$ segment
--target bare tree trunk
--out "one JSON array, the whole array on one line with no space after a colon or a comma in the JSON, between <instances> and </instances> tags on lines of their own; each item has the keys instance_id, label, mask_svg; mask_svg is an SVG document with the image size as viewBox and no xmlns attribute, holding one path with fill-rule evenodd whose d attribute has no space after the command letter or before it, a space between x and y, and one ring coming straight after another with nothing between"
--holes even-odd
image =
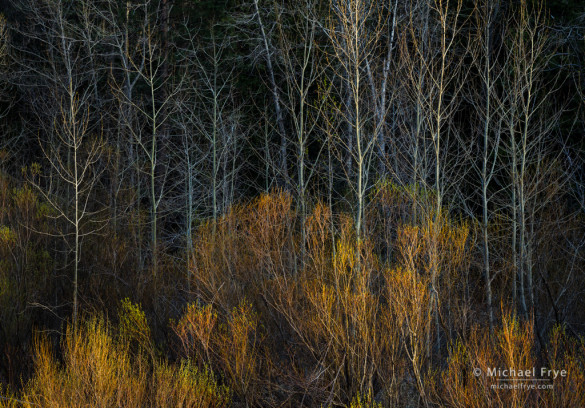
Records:
<instances>
[{"instance_id":1,"label":"bare tree trunk","mask_svg":"<svg viewBox=\"0 0 585 408\"><path fill-rule=\"evenodd\" d=\"M272 58L273 50L270 39L267 34L261 15L258 0L253 0L255 10L256 18L260 28L261 38L264 48L265 56L274 106L280 137L279 164L280 175L279 176L282 180L281 184L287 188L291 185L288 171L287 150L287 134L284 122L283 111L281 105L281 100L279 87L277 86L275 73Z\"/></svg>"}]
</instances>

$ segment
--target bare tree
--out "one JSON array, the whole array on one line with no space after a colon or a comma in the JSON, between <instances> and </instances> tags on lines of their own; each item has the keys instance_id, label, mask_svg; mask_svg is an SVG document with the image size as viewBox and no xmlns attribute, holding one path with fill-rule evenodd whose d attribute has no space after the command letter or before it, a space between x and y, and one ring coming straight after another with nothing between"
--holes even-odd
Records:
<instances>
[{"instance_id":1,"label":"bare tree","mask_svg":"<svg viewBox=\"0 0 585 408\"><path fill-rule=\"evenodd\" d=\"M317 82L322 77L323 69L319 52L315 43L319 28L318 18L318 2L313 0L307 0L303 7L291 10L285 9L277 13L278 43L280 50L285 81L283 94L286 96L283 105L292 124L291 138L290 143L295 147L296 169L296 182L292 183L294 187L300 217L301 235L301 258L304 258L305 244L307 239L305 222L307 217L309 194L309 187L316 174L316 167L309 162L308 151L310 142L315 138L321 114L322 100L311 98L310 92ZM315 161L319 160L325 144L316 155Z\"/></svg>"},{"instance_id":2,"label":"bare tree","mask_svg":"<svg viewBox=\"0 0 585 408\"><path fill-rule=\"evenodd\" d=\"M545 149L550 148L551 144L545 142L552 134L554 128L558 122L559 110L551 111L548 105L555 87L556 77L547 78L546 70L554 54L551 50L550 35L546 27L546 20L543 5L539 3L532 13L526 1L522 1L513 19L515 32L508 46L509 66L503 79L506 92L503 97L505 109L503 113L507 129L507 137L502 141L506 152L506 165L510 179L510 189L512 217L512 261L516 274L514 281L514 296L516 296L516 281L521 312L526 318L535 306L533 280L533 243L530 224L534 221L536 206L530 214L530 203L537 196L538 186L551 170L555 160L545 161Z\"/></svg>"},{"instance_id":3,"label":"bare tree","mask_svg":"<svg viewBox=\"0 0 585 408\"><path fill-rule=\"evenodd\" d=\"M339 78L338 87L347 91L347 96L344 104L338 104L337 115L349 126L346 140L339 139L343 150L349 154L350 160L355 166L355 172L351 169L345 169L349 187L354 198L353 207L356 237L359 241L363 237L364 218L367 192L369 187L378 130L375 125L382 125L373 121L373 110L369 103L370 99L367 94L367 61L374 59L374 50L383 29L382 9L378 3L361 0L330 1L331 13L326 33L330 40L332 57L335 62L331 67L334 74Z\"/></svg>"},{"instance_id":4,"label":"bare tree","mask_svg":"<svg viewBox=\"0 0 585 408\"><path fill-rule=\"evenodd\" d=\"M430 263L431 311L434 317L437 341L437 348L440 348L439 299L439 258L438 238L443 220L443 202L447 189L455 186L456 182L448 176L456 176L457 160L446 152L455 133L453 118L459 102L459 97L466 73L463 69L463 63L456 41L462 29L462 1L441 1L437 0L430 3L422 2L420 11L424 29L420 29L416 10L411 11L408 24L409 40L403 43L410 93L415 103L416 111L415 143L414 156L416 160L422 159L425 163L424 168L430 163L433 169L431 179L415 178L426 190L434 195L435 204L430 214L423 214L425 222L430 222L433 226L428 247ZM426 133L430 136L430 143L424 142L422 151L424 155L420 154L419 138ZM431 346L430 327L427 333L427 348ZM414 173L418 173L421 165L417 163L414 167ZM430 348L426 351L430 356Z\"/></svg>"},{"instance_id":5,"label":"bare tree","mask_svg":"<svg viewBox=\"0 0 585 408\"><path fill-rule=\"evenodd\" d=\"M9 33L6 20L4 16L0 13L0 72L4 79L0 81L0 101L4 102L8 100L9 106L4 110L0 110L0 119L4 118L9 110L11 97L10 99L6 91L6 87L8 86L8 81L6 81L8 74L7 69L8 65L9 43ZM8 141L6 136L2 138L6 141L0 142L0 148L3 149L10 145L12 141ZM0 131L4 132L3 125Z\"/></svg>"},{"instance_id":6,"label":"bare tree","mask_svg":"<svg viewBox=\"0 0 585 408\"><path fill-rule=\"evenodd\" d=\"M479 177L479 188L481 192L481 206L482 210L481 225L483 264L483 270L486 292L486 299L490 329L493 330L494 322L492 284L493 278L491 270L489 226L490 222L490 204L491 200L490 185L496 175L498 160L498 151L500 147L500 136L503 130L499 108L501 104L499 76L501 72L500 63L503 45L496 36L496 24L501 15L500 11L501 5L499 1L484 1L477 4L474 13L474 30L469 45L470 51L481 87L479 91L470 90L472 103L479 117L478 123L476 127L478 152L479 162L471 161L472 165Z\"/></svg>"},{"instance_id":7,"label":"bare tree","mask_svg":"<svg viewBox=\"0 0 585 408\"><path fill-rule=\"evenodd\" d=\"M144 253L143 232L145 228L140 212L140 203L143 197L144 167L140 148L136 142L136 131L144 124L136 107L141 103L141 75L132 65L133 60L143 71L146 61L141 45L149 23L149 1L133 3L128 1L124 3L113 0L97 3L93 3L89 13L96 17L94 29L98 32L104 46L105 57L110 61L108 68L109 77L107 93L112 96L110 119L113 127L110 131L111 158L110 195L110 211L114 232L120 225L119 220L126 216L132 217L132 237L139 269L143 271L145 258ZM125 202L119 199L126 196Z\"/></svg>"},{"instance_id":8,"label":"bare tree","mask_svg":"<svg viewBox=\"0 0 585 408\"><path fill-rule=\"evenodd\" d=\"M103 142L99 128L95 129L90 121L91 97L91 77L88 73L88 57L83 47L83 40L80 32L69 20L78 16L79 11L75 8L66 9L64 4L58 0L40 3L32 2L26 10L40 27L39 32L33 29L27 34L42 44L47 50L47 54L37 55L23 48L19 50L21 59L17 60L22 68L43 78L46 98L33 107L38 119L38 139L49 168L46 177L38 178L39 170L33 171L31 182L53 209L55 219L64 222L52 235L62 238L73 255L73 323L77 324L78 310L79 267L81 259L83 237L96 232L103 225L97 215L99 211L93 200L93 190L99 177L99 170L95 165L102 151ZM28 81L25 76L22 81Z\"/></svg>"},{"instance_id":9,"label":"bare tree","mask_svg":"<svg viewBox=\"0 0 585 408\"><path fill-rule=\"evenodd\" d=\"M242 138L240 109L237 104L233 86L234 77L233 70L224 71L225 55L228 51L228 43L226 38L218 39L215 34L216 26L212 26L208 46L199 43L191 33L186 39L187 47L181 51L184 59L183 63L188 85L184 89L177 108L176 126L181 130L181 156L180 161L185 182L184 190L186 199L185 205L186 229L188 252L192 249L191 241L192 225L195 220L195 214L210 214L215 225L218 219L234 200L237 178L243 162L237 158L242 151Z\"/></svg>"},{"instance_id":10,"label":"bare tree","mask_svg":"<svg viewBox=\"0 0 585 408\"><path fill-rule=\"evenodd\" d=\"M274 16L280 11L274 2L263 0L247 0L241 3L240 13L236 13L234 22L239 38L232 38L232 42L244 41L253 47L249 56L256 66L260 60L266 71L266 82L268 87L272 108L273 120L265 123L277 122L274 128L279 139L278 144L278 153L274 159L277 164L275 168L278 184L286 188L290 188L290 181L288 157L288 142L290 138L288 132L283 104L283 92L280 85L278 47L275 46L275 36L276 23L279 18Z\"/></svg>"},{"instance_id":11,"label":"bare tree","mask_svg":"<svg viewBox=\"0 0 585 408\"><path fill-rule=\"evenodd\" d=\"M378 152L378 169L379 177L385 177L388 173L387 169L388 165L387 149L394 145L387 143L389 130L386 123L388 112L393 102L397 88L394 86L398 80L391 73L396 74L396 69L398 65L395 60L397 56L396 50L398 23L398 0L388 2L382 10L384 31L388 30L385 35L381 34L380 39L385 51L382 57L375 58L374 54L365 57L365 61L367 73L367 78L375 114L375 124ZM393 154L392 160L397 161L396 154Z\"/></svg>"},{"instance_id":12,"label":"bare tree","mask_svg":"<svg viewBox=\"0 0 585 408\"><path fill-rule=\"evenodd\" d=\"M161 151L167 125L173 113L172 107L175 106L172 102L182 89L180 77L177 83L172 83L173 77L169 75L163 75L164 69L167 65L166 52L161 45L161 40L155 28L156 20L148 9L150 1L141 5L144 11L144 22L141 27L140 37L137 43L138 51L136 55L129 55L125 53L122 59L127 74L120 84L116 84L114 89L118 98L128 106L127 112L136 114L136 120L131 115L127 122L127 129L130 133L138 149L146 159L147 167L145 171L148 179L148 196L150 203L150 236L151 264L153 277L157 274L159 232L158 234L159 212L161 201L165 196L165 191L169 169L167 155L161 155ZM130 98L137 80L147 88L140 100ZM122 49L127 49L128 45L124 44Z\"/></svg>"}]
</instances>

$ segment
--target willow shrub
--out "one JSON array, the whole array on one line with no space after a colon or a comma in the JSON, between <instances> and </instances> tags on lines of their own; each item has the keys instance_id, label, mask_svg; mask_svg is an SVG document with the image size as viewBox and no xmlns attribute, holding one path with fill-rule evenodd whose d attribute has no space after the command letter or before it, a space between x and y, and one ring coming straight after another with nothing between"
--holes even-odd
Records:
<instances>
[{"instance_id":1,"label":"willow shrub","mask_svg":"<svg viewBox=\"0 0 585 408\"><path fill-rule=\"evenodd\" d=\"M501 325L491 336L487 327L475 327L467 340L457 342L450 357L446 368L437 374L439 378L433 391L436 404L442 406L473 408L474 407L578 407L585 406L585 344L583 340L568 336L562 328L557 327L551 332L540 359L535 351L537 342L535 338L535 327L529 322L522 322L510 313L503 313ZM539 379L542 367L553 370L566 370L566 376L559 376L552 378L546 375L537 381L532 381L532 376L519 375L519 370L533 370ZM494 368L517 370L508 377L503 377L493 373ZM531 390L525 387L534 385L536 387L552 386L552 389L535 388Z\"/></svg>"},{"instance_id":2,"label":"willow shrub","mask_svg":"<svg viewBox=\"0 0 585 408\"><path fill-rule=\"evenodd\" d=\"M218 384L214 374L206 368L200 369L187 360L172 364L160 358L152 360L152 354L142 347L134 348L139 351L131 352L130 337L126 331L122 336L116 335L103 319L94 317L82 322L76 330L70 326L65 335L62 344L62 361L56 360L51 346L46 338L37 338L35 342L35 373L20 399L24 406L37 406L61 408L73 407L150 407L157 408L192 407L205 408L229 406L230 397L228 388ZM127 320L124 323L126 330L131 321ZM129 307L127 301L123 307Z\"/></svg>"}]
</instances>

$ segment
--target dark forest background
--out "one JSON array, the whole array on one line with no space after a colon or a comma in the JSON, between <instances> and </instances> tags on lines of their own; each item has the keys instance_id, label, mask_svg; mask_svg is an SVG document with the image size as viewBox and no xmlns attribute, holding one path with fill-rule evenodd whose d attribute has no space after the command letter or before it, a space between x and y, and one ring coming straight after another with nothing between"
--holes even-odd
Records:
<instances>
[{"instance_id":1,"label":"dark forest background","mask_svg":"<svg viewBox=\"0 0 585 408\"><path fill-rule=\"evenodd\" d=\"M585 5L579 0L536 1L532 0L141 0L1 0L0 11L0 406L95 407L335 406L574 407L585 404ZM523 369L546 367L569 372L549 383L555 389L507 390L491 388L498 380L485 374L493 367Z\"/></svg>"}]
</instances>

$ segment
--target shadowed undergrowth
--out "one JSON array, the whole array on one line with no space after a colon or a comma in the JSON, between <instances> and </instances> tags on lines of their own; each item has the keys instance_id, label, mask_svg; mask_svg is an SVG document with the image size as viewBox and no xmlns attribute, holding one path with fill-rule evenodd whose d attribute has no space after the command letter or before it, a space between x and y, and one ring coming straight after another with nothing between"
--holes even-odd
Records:
<instances>
[{"instance_id":1,"label":"shadowed undergrowth","mask_svg":"<svg viewBox=\"0 0 585 408\"><path fill-rule=\"evenodd\" d=\"M235 206L215 223L202 224L196 234L190 266L190 299L168 326L166 341L156 340L146 312L127 298L118 303L118 317L110 320L98 314L87 314L75 327L69 326L57 345L54 338L38 335L34 342L34 375L18 393L4 389L0 407L145 407L310 406L383 407L426 406L474 407L572 407L585 405L585 348L583 340L568 335L562 327L556 327L540 342L532 320L518 318L505 306L492 333L484 320L471 318L482 303L470 296L461 280L470 278L473 253L468 245L474 234L472 226L429 211L412 216L410 205L401 206L403 214L388 227L375 222L376 213L369 214L370 235L357 242L352 219L344 213L333 215L325 205L317 204L306 220L306 245L302 247L291 198L283 193L268 194L247 205ZM552 380L553 390L494 390L497 378L484 375L493 367L523 370L543 367L567 371L567 376ZM387 203L404 201L396 191L382 196ZM389 243L390 249L372 243Z\"/></svg>"}]
</instances>

